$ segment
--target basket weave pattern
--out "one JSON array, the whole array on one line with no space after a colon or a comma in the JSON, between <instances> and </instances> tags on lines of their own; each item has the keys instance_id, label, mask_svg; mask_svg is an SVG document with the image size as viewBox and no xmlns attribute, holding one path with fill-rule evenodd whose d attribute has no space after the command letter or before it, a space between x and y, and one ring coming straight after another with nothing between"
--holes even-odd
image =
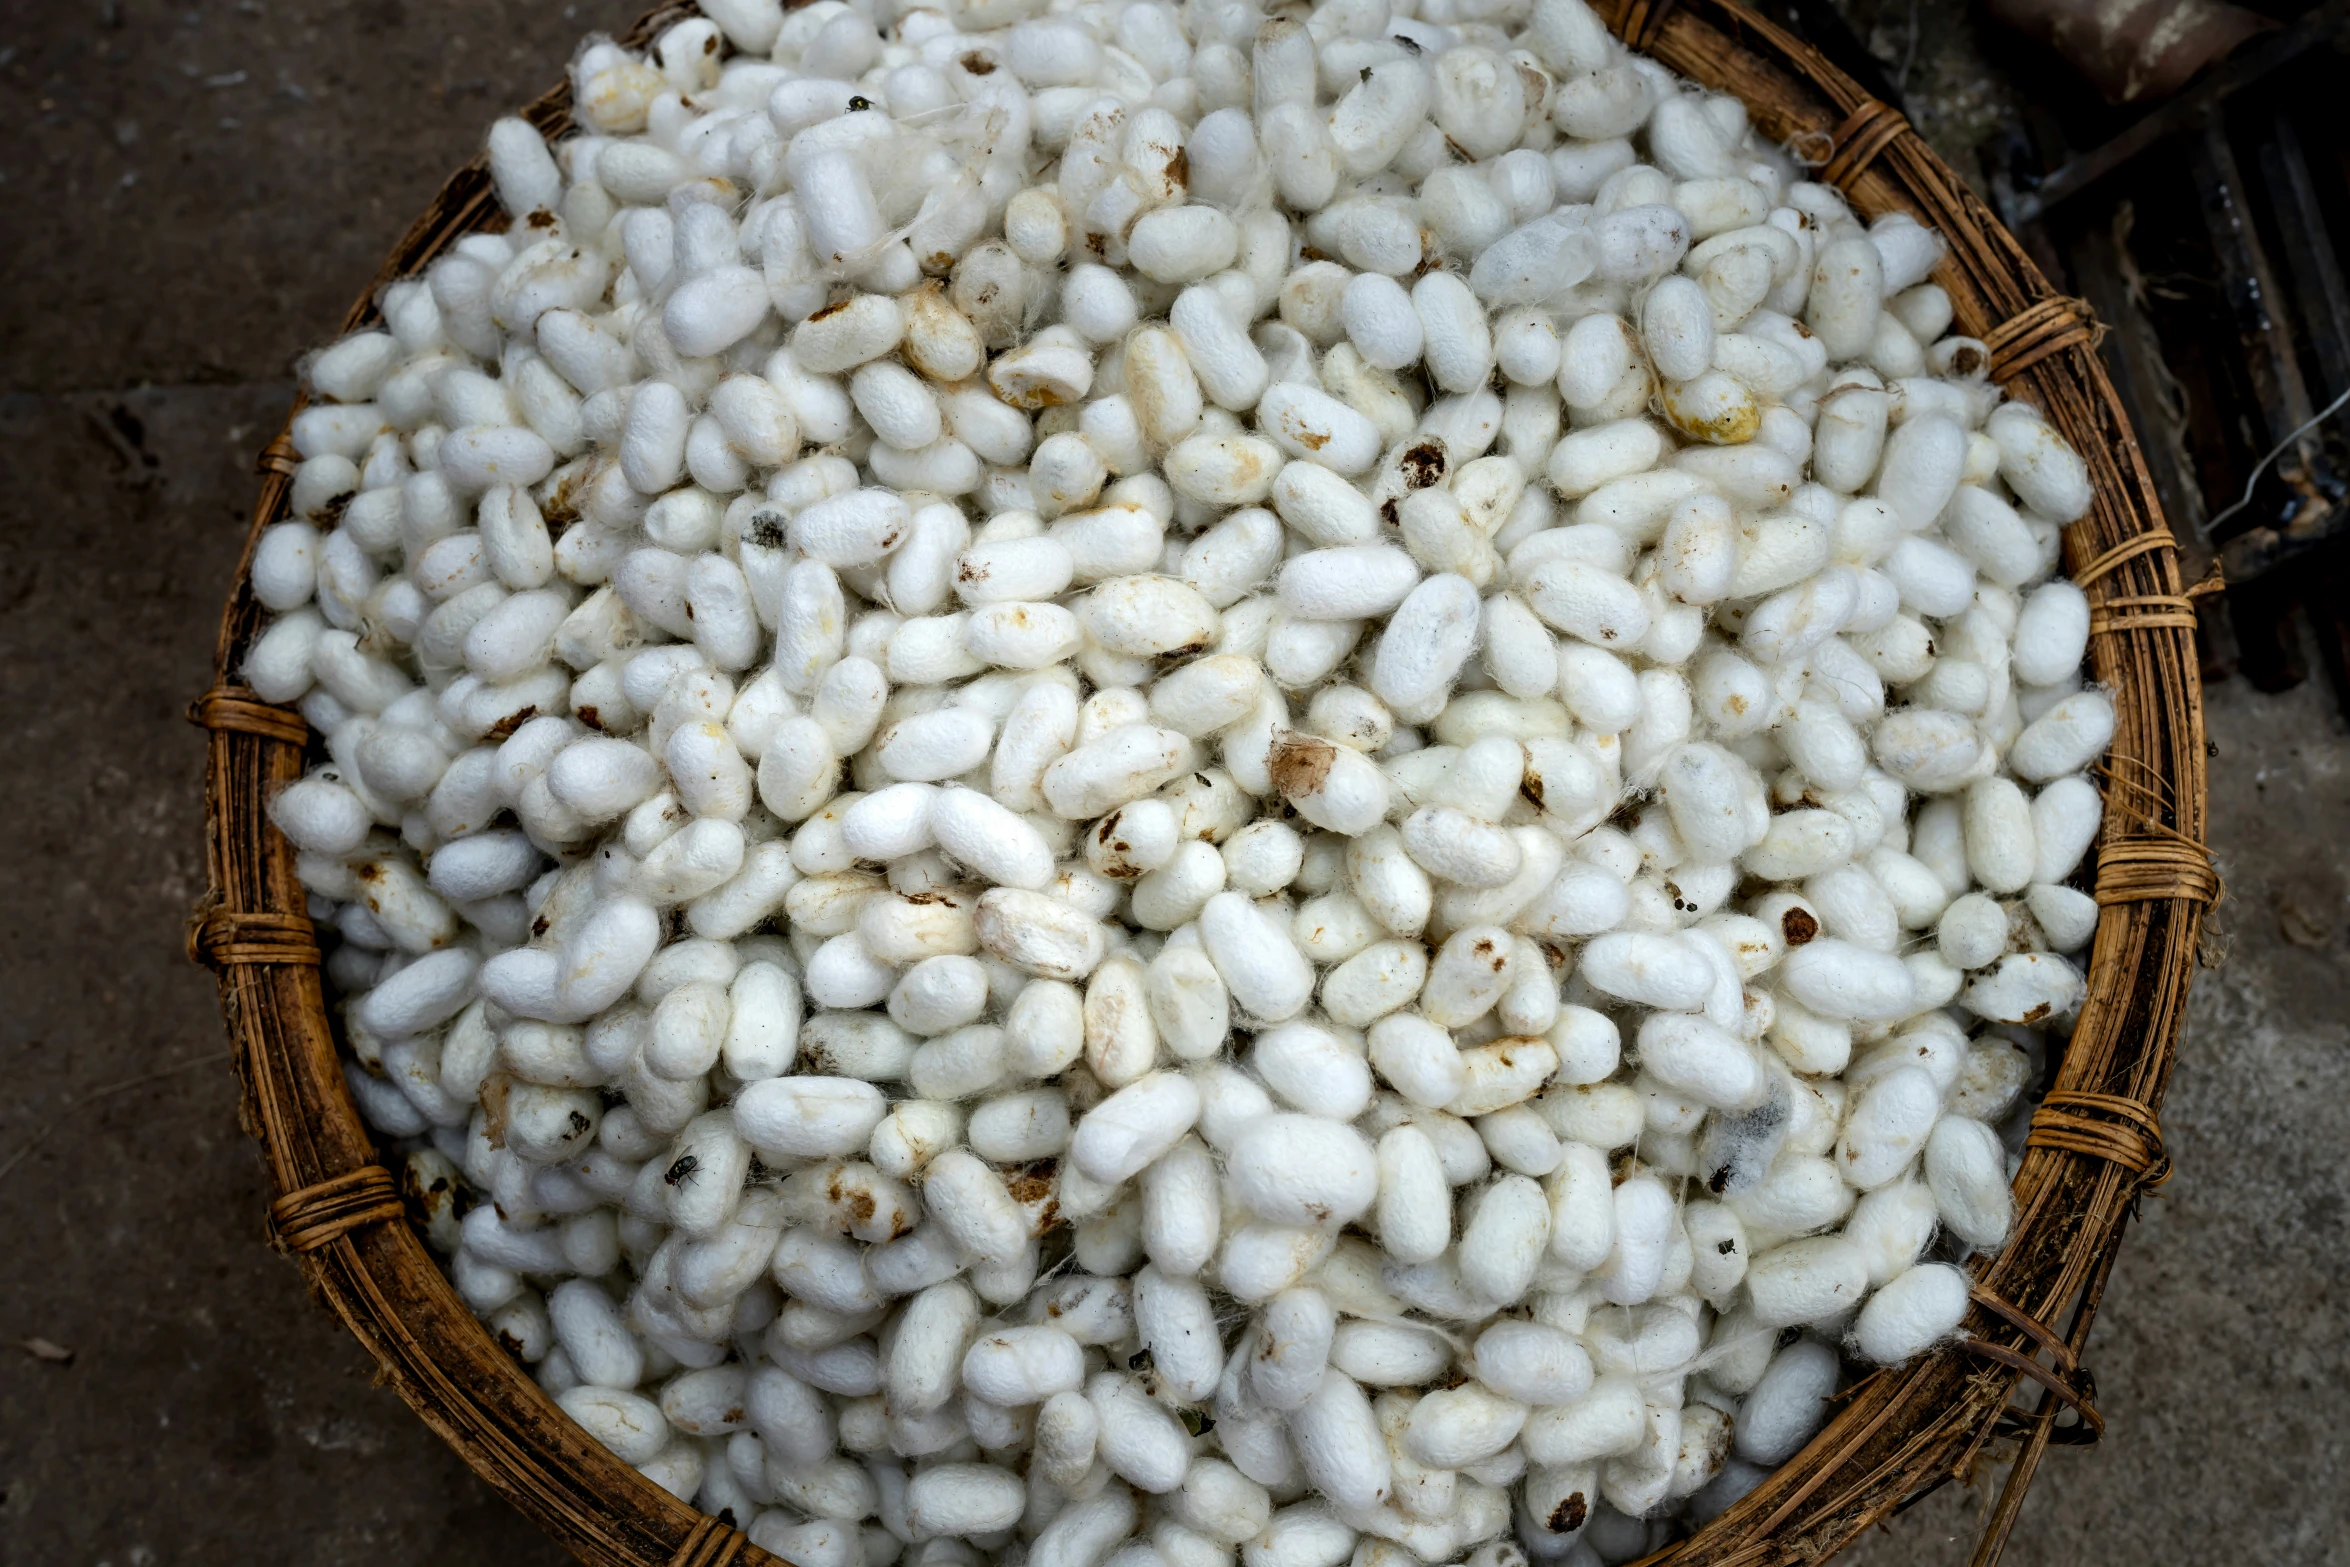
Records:
<instances>
[{"instance_id":1,"label":"basket weave pattern","mask_svg":"<svg viewBox=\"0 0 2350 1567\"><path fill-rule=\"evenodd\" d=\"M1801 155L1866 218L1904 210L1945 236L1951 253L1933 277L1952 297L1957 331L1982 339L2009 394L2036 403L2088 462L2096 504L2065 532L2065 563L2092 601L2091 674L2116 694L2117 730L2107 762L2094 894L2102 907L2079 1021L2033 1126L2015 1188L2014 1232L1997 1258L1979 1263L1966 1340L1851 1388L1830 1426L1730 1511L1641 1567L1766 1567L1818 1560L1944 1480L1967 1472L1995 1436L2014 1443L2015 1459L1973 1557L1977 1567L1996 1562L2038 1463L2051 1443L2094 1440L2103 1426L2080 1353L2139 1189L2169 1174L2157 1114L2170 1071L2204 915L2220 890L2204 848L2205 748L2190 602L2145 464L2093 347L2101 331L2077 302L2055 295L2021 248L1892 108L1872 100L1807 45L1727 0L1598 0L1618 35L1689 79L1744 100L1761 134ZM243 1090L241 1120L263 1148L274 1192L268 1230L414 1409L487 1480L582 1560L608 1567L719 1567L776 1560L636 1474L569 1420L461 1303L414 1227L344 1084L293 849L266 824L264 799L303 772L309 733L300 716L234 687L230 675L265 617L247 587L253 541L285 513L294 458L284 433L264 452L252 531L216 647L215 684L189 715L211 731L206 785L209 892L189 924L189 955L214 967ZM450 179L347 317L345 331L370 323L383 285L418 272L465 233L504 227L482 158ZM522 111L550 140L570 127L568 85ZM637 48L695 8L678 2L642 18L621 41ZM2008 1407L2025 1381L2047 1390L2033 1409Z\"/></svg>"}]
</instances>

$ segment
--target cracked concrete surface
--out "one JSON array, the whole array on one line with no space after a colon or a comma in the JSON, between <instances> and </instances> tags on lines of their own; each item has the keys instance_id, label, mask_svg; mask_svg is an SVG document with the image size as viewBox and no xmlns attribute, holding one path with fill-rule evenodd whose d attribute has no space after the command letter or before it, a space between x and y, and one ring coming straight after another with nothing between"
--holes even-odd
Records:
<instances>
[{"instance_id":1,"label":"cracked concrete surface","mask_svg":"<svg viewBox=\"0 0 2350 1567\"><path fill-rule=\"evenodd\" d=\"M181 957L182 918L201 888L201 737L179 715L203 684L253 489L249 460L282 416L297 355L328 332L406 223L497 112L551 82L577 33L624 24L622 0L558 7L442 0L253 0L172 10L149 0L74 0L16 16L0 51L0 184L10 215L0 253L0 451L0 707L13 726L0 766L11 831L0 844L8 939L0 955L0 1227L12 1265L0 1271L0 1562L122 1567L425 1561L521 1567L563 1559L382 1388L356 1346L262 1242L263 1171L241 1132L210 980ZM2233 683L2211 689L2215 842L2229 886L2226 968L2202 977L2166 1121L2180 1169L2130 1239L2090 1350L2112 1431L2102 1448L2051 1454L2008 1554L2017 1565L2211 1558L2300 1563L2350 1559L2350 1504L2332 1482L2350 1467L2338 1415L2350 1387L2342 1146L2350 1112L2342 970L2350 954L2350 737L2320 688L2264 699ZM1847 1559L1874 1564L1962 1562L1980 1494L1948 1487ZM1889 0L1876 42L1896 59L1901 22ZM1942 71L1936 19L1919 70Z\"/></svg>"}]
</instances>

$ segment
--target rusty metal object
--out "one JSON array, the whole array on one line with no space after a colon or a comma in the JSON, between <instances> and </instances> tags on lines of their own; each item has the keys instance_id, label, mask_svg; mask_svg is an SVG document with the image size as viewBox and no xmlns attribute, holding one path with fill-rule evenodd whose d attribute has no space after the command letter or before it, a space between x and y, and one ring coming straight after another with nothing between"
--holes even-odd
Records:
<instances>
[{"instance_id":1,"label":"rusty metal object","mask_svg":"<svg viewBox=\"0 0 2350 1567\"><path fill-rule=\"evenodd\" d=\"M1992 16L2051 48L2077 69L2107 101L2118 104L2160 101L2185 85L2201 69L2276 24L2257 14L2222 0L1988 0Z\"/></svg>"}]
</instances>

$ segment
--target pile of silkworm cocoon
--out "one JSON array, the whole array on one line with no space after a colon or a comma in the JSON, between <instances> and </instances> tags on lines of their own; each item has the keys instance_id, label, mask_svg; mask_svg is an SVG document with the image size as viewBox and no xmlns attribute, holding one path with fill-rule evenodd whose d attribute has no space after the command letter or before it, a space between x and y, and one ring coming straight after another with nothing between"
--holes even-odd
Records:
<instances>
[{"instance_id":1,"label":"pile of silkworm cocoon","mask_svg":"<svg viewBox=\"0 0 2350 1567\"><path fill-rule=\"evenodd\" d=\"M636 53L596 39L575 60L576 133L497 123L486 165L509 226L466 236L307 366L288 517L260 535L249 585L269 614L241 676L316 728L326 757L271 802L323 930L356 1103L392 1152L458 1293L573 1418L621 1460L798 1567L1494 1567L1624 1561L1718 1514L1806 1443L1857 1366L1904 1362L1959 1331L1973 1258L2003 1243L2028 1095L2081 1002L2110 697L2082 679L2088 600L2057 574L2060 527L2091 505L2086 464L1952 326L1938 236L1902 215L1865 224L1744 115L1621 47L1580 0L961 0L952 8L708 0Z\"/></svg>"}]
</instances>

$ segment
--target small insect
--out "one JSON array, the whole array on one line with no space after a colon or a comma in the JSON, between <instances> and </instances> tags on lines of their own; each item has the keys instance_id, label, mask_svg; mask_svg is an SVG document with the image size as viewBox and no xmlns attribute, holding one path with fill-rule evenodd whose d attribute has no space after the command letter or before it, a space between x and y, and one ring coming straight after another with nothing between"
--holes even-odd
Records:
<instances>
[{"instance_id":1,"label":"small insect","mask_svg":"<svg viewBox=\"0 0 2350 1567\"><path fill-rule=\"evenodd\" d=\"M699 1162L697 1155L687 1154L677 1159L666 1171L664 1177L665 1184L674 1187L690 1181L698 1168Z\"/></svg>"},{"instance_id":2,"label":"small insect","mask_svg":"<svg viewBox=\"0 0 2350 1567\"><path fill-rule=\"evenodd\" d=\"M848 101L847 108L851 112L869 110L873 109L874 105L871 100L861 95L852 95Z\"/></svg>"}]
</instances>

